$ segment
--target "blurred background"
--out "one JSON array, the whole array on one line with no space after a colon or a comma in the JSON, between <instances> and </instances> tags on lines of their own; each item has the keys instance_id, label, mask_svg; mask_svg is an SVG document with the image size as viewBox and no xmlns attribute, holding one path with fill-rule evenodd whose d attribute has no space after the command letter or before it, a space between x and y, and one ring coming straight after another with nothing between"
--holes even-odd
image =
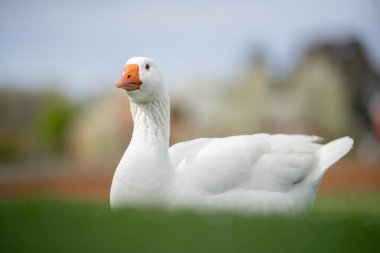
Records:
<instances>
[{"instance_id":1,"label":"blurred background","mask_svg":"<svg viewBox=\"0 0 380 253\"><path fill-rule=\"evenodd\" d=\"M0 0L0 197L55 196L108 200L109 190L114 171L129 142L133 126L129 111L129 103L125 93L113 87L113 83L120 75L126 60L135 56L149 56L158 63L171 91L171 143L202 137L222 136L263 132L276 133L302 133L322 136L327 141L347 135L355 139L354 149L327 174L321 189L322 193L380 193L380 2L375 0L287 1L192 1L181 3L174 1L94 1Z\"/></svg>"}]
</instances>

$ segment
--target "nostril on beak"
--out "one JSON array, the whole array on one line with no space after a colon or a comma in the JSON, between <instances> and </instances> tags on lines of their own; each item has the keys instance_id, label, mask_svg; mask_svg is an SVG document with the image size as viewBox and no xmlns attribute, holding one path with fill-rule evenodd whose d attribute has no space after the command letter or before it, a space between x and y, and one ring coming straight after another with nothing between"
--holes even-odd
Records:
<instances>
[{"instance_id":1,"label":"nostril on beak","mask_svg":"<svg viewBox=\"0 0 380 253\"><path fill-rule=\"evenodd\" d=\"M131 78L131 74L128 74L127 77L127 79L130 79Z\"/></svg>"}]
</instances>

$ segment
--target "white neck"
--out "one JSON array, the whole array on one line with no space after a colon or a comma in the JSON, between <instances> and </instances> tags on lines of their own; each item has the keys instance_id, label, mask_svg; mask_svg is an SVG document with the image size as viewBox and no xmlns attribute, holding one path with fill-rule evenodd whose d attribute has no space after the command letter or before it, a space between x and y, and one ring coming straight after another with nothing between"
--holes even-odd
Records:
<instances>
[{"instance_id":1,"label":"white neck","mask_svg":"<svg viewBox=\"0 0 380 253\"><path fill-rule=\"evenodd\" d=\"M168 150L169 142L169 132L170 108L168 95L159 95L156 100L148 103L135 103L131 101L131 111L134 122L134 127L132 139L125 153L116 170L111 189L111 206L125 201L130 203L144 201L150 198L150 202L165 200L167 194L167 190L171 185L173 174Z\"/></svg>"},{"instance_id":2,"label":"white neck","mask_svg":"<svg viewBox=\"0 0 380 253\"><path fill-rule=\"evenodd\" d=\"M132 139L143 139L151 144L159 144L164 145L167 149L169 146L170 124L170 103L169 98L167 94L159 94L155 100L151 102L145 103L135 103L131 101L130 104L131 112L134 123L134 127Z\"/></svg>"}]
</instances>

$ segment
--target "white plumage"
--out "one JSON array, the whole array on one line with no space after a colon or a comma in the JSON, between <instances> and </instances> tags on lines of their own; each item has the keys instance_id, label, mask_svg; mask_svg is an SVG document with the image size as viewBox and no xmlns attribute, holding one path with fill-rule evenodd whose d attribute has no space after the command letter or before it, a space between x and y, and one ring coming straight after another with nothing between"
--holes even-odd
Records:
<instances>
[{"instance_id":1,"label":"white plumage","mask_svg":"<svg viewBox=\"0 0 380 253\"><path fill-rule=\"evenodd\" d=\"M166 86L155 63L150 58L136 57L128 60L121 79L115 85L126 90L131 102L131 111L134 122L134 129L131 141L116 170L111 187L111 207L115 208L126 205L147 204L158 204L170 207L217 208L247 212L301 213L310 209L320 182L328 168L346 154L352 148L353 140L347 136L323 145L315 143L321 139L315 136L275 134L277 135L263 134L246 135L221 138L202 138L176 144L169 148L169 99Z\"/></svg>"}]
</instances>

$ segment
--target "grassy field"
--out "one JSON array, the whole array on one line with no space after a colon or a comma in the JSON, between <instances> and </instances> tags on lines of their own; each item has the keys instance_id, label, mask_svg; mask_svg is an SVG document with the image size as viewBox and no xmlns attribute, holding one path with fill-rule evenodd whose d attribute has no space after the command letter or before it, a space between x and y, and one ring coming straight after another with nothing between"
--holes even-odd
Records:
<instances>
[{"instance_id":1,"label":"grassy field","mask_svg":"<svg viewBox=\"0 0 380 253\"><path fill-rule=\"evenodd\" d=\"M186 211L178 212L169 212L153 209L126 209L119 212L111 212L107 203L82 201L49 199L9 200L2 200L0 204L0 252L101 252L204 252L316 252L380 252L380 194L365 194L367 195L319 196L311 215L304 217L250 216L240 216L232 214L205 214Z\"/></svg>"}]
</instances>

